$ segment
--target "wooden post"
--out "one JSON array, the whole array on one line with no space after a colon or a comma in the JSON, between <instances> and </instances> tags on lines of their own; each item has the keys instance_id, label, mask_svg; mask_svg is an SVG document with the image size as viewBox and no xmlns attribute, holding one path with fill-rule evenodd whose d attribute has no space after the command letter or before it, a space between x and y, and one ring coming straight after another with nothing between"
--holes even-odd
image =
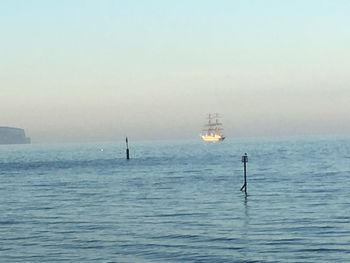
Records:
<instances>
[{"instance_id":1,"label":"wooden post","mask_svg":"<svg viewBox=\"0 0 350 263\"><path fill-rule=\"evenodd\" d=\"M126 136L126 159L129 160L130 159L129 152L128 142L128 138Z\"/></svg>"},{"instance_id":2,"label":"wooden post","mask_svg":"<svg viewBox=\"0 0 350 263\"><path fill-rule=\"evenodd\" d=\"M242 156L242 161L244 164L244 183L240 190L243 191L243 189L244 189L246 196L247 194L247 185L246 170L246 164L248 161L248 157L246 152L244 156Z\"/></svg>"}]
</instances>

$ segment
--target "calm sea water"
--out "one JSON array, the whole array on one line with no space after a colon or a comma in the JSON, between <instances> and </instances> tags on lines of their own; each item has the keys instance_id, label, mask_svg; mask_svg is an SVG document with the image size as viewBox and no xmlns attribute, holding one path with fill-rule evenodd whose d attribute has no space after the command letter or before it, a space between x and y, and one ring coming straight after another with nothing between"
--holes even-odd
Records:
<instances>
[{"instance_id":1,"label":"calm sea water","mask_svg":"<svg viewBox=\"0 0 350 263\"><path fill-rule=\"evenodd\" d=\"M350 137L345 137L312 138L300 138L227 140L222 143L209 144L199 141L130 142L131 160L125 161L125 143L34 145L0 146L0 262L7 262L328 262L350 262ZM249 157L248 170L248 197L239 191L243 181L241 157L246 151Z\"/></svg>"}]
</instances>

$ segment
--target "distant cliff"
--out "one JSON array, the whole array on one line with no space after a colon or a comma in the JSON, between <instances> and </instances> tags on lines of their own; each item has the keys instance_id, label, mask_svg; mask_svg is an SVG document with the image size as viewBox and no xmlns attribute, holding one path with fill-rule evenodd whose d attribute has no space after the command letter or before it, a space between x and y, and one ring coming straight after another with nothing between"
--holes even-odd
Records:
<instances>
[{"instance_id":1,"label":"distant cliff","mask_svg":"<svg viewBox=\"0 0 350 263\"><path fill-rule=\"evenodd\" d=\"M30 138L27 137L26 138L24 129L9 127L0 127L0 144L26 144L30 143Z\"/></svg>"}]
</instances>

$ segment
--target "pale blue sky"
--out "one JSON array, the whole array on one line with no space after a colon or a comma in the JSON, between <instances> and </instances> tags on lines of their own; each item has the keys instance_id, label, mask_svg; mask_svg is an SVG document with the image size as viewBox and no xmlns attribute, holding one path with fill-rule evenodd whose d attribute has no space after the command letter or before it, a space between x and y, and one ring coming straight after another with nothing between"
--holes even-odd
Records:
<instances>
[{"instance_id":1,"label":"pale blue sky","mask_svg":"<svg viewBox=\"0 0 350 263\"><path fill-rule=\"evenodd\" d=\"M288 0L232 1L216 0L209 1L197 0L120 1L52 0L33 1L27 0L0 0L0 96L0 126L24 127L34 142L108 140L118 140L126 134L137 139L197 138L207 112L221 112L227 137L296 135L309 134L350 134L349 112L350 78L348 71L350 67L350 1L330 0Z\"/></svg>"}]
</instances>

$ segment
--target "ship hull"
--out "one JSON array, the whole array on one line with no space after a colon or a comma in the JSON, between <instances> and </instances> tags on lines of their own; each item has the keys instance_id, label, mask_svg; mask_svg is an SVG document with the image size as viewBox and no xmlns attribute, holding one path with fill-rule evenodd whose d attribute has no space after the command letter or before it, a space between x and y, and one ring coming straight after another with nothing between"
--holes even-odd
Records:
<instances>
[{"instance_id":1,"label":"ship hull","mask_svg":"<svg viewBox=\"0 0 350 263\"><path fill-rule=\"evenodd\" d=\"M204 141L209 142L217 142L222 141L226 138L224 136L220 135L202 135L201 137Z\"/></svg>"}]
</instances>

